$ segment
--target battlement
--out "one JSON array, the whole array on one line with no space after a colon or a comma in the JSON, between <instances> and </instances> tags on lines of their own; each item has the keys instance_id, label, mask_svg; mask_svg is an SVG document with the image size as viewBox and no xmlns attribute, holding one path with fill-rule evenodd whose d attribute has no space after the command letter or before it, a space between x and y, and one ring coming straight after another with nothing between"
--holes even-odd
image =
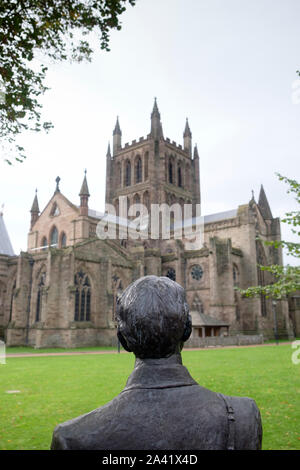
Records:
<instances>
[{"instance_id":1,"label":"battlement","mask_svg":"<svg viewBox=\"0 0 300 470\"><path fill-rule=\"evenodd\" d=\"M140 144L147 141L149 136L145 137L143 136L139 138L138 141L135 138L130 144L129 142L125 143L124 147L123 147L119 150L121 151L125 149L127 150L127 149Z\"/></svg>"},{"instance_id":2,"label":"battlement","mask_svg":"<svg viewBox=\"0 0 300 470\"><path fill-rule=\"evenodd\" d=\"M184 150L181 144L177 144L175 141L171 141L170 138L166 138L165 141L167 143L171 145L184 152L186 152L185 148Z\"/></svg>"}]
</instances>

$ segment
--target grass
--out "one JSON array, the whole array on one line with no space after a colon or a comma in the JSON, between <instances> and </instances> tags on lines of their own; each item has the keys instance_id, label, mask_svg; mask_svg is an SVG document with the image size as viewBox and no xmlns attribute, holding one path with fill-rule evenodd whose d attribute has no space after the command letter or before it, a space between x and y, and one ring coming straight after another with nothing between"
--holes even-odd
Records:
<instances>
[{"instance_id":1,"label":"grass","mask_svg":"<svg viewBox=\"0 0 300 470\"><path fill-rule=\"evenodd\" d=\"M21 354L25 353L32 354L51 353L72 352L98 351L109 351L113 352L117 351L117 347L109 347L111 346L103 347L92 347L70 348L37 348L25 346L18 347L6 347L6 354Z\"/></svg>"},{"instance_id":2,"label":"grass","mask_svg":"<svg viewBox=\"0 0 300 470\"><path fill-rule=\"evenodd\" d=\"M76 356L7 358L6 365L0 365L0 449L24 450L29 449L49 449L53 430L57 424L87 412L108 402L122 390L134 365L133 354L121 354L85 355ZM201 350L197 351L183 351L183 362L194 378L202 385L212 390L230 395L253 397L261 411L263 423L263 449L284 450L300 449L300 380L300 364L294 365L291 360L293 349L289 345L241 348ZM11 390L19 390L20 393L5 393Z\"/></svg>"}]
</instances>

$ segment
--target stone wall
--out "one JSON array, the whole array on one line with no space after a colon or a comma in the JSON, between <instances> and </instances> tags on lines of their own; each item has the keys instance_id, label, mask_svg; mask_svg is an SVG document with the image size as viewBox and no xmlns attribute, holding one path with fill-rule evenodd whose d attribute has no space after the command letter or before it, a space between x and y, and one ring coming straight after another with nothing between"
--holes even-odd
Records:
<instances>
[{"instance_id":1,"label":"stone wall","mask_svg":"<svg viewBox=\"0 0 300 470\"><path fill-rule=\"evenodd\" d=\"M259 344L263 344L264 340L263 339L263 335L236 335L234 336L219 336L202 338L198 337L194 338L190 338L184 345L185 348L203 348L207 347L228 346L250 345Z\"/></svg>"}]
</instances>

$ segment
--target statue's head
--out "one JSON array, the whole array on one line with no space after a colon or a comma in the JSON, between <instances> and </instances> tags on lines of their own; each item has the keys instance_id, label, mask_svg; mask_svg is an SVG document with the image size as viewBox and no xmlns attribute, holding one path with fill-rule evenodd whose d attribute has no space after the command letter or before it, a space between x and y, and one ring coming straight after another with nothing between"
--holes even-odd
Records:
<instances>
[{"instance_id":1,"label":"statue's head","mask_svg":"<svg viewBox=\"0 0 300 470\"><path fill-rule=\"evenodd\" d=\"M167 357L181 350L184 342L189 338L192 328L191 318L185 296L185 291L179 284L166 277L148 276L139 279L126 288L117 301L116 317L118 328L118 337L125 350L132 352L139 358L160 358Z\"/></svg>"}]
</instances>

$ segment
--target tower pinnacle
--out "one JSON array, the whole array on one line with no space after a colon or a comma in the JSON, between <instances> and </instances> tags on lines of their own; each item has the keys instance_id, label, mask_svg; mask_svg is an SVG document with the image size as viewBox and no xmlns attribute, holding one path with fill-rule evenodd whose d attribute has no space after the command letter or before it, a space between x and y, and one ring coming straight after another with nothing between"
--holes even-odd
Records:
<instances>
[{"instance_id":1,"label":"tower pinnacle","mask_svg":"<svg viewBox=\"0 0 300 470\"><path fill-rule=\"evenodd\" d=\"M186 118L186 123L184 133L183 135L184 139L184 148L188 153L191 158L192 150L192 133L191 133L188 121L188 118Z\"/></svg>"},{"instance_id":2,"label":"tower pinnacle","mask_svg":"<svg viewBox=\"0 0 300 470\"><path fill-rule=\"evenodd\" d=\"M151 131L150 133L154 140L159 140L161 136L162 138L163 136L163 132L161 123L160 119L160 115L157 104L157 100L155 96L153 109L151 115Z\"/></svg>"},{"instance_id":3,"label":"tower pinnacle","mask_svg":"<svg viewBox=\"0 0 300 470\"><path fill-rule=\"evenodd\" d=\"M31 215L30 231L31 230L32 230L33 225L34 225L38 218L40 213L38 201L37 194L37 188L35 191L35 195L32 206L30 211Z\"/></svg>"},{"instance_id":4,"label":"tower pinnacle","mask_svg":"<svg viewBox=\"0 0 300 470\"><path fill-rule=\"evenodd\" d=\"M87 170L85 169L84 173L85 173L83 181L79 195L80 197L80 215L84 215L87 216L88 214L88 200L89 196L90 196L87 182L86 175Z\"/></svg>"},{"instance_id":5,"label":"tower pinnacle","mask_svg":"<svg viewBox=\"0 0 300 470\"><path fill-rule=\"evenodd\" d=\"M122 134L119 123L119 118L117 115L117 119L115 127L113 133L113 155L117 155L116 154L121 148L121 138Z\"/></svg>"}]
</instances>

